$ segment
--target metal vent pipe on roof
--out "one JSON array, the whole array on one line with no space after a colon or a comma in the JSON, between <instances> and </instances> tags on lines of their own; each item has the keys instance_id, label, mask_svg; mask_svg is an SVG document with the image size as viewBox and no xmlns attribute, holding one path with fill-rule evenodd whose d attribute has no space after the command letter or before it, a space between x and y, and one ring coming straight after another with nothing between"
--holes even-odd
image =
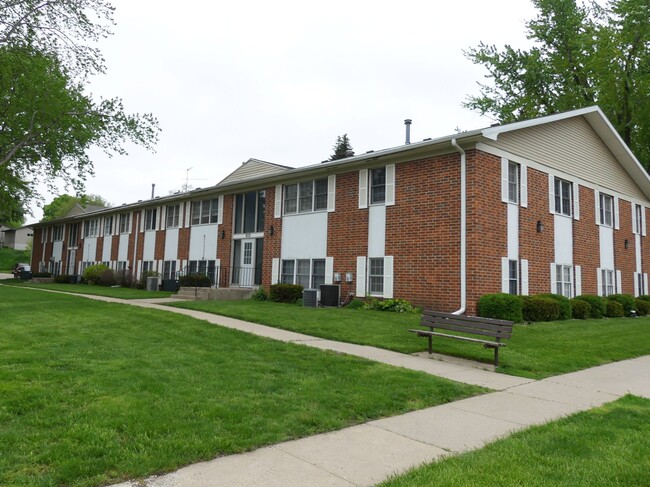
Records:
<instances>
[{"instance_id":1,"label":"metal vent pipe on roof","mask_svg":"<svg viewBox=\"0 0 650 487\"><path fill-rule=\"evenodd\" d=\"M405 118L404 123L406 127L406 131L405 144L410 144L410 128L412 121L411 119L406 119Z\"/></svg>"}]
</instances>

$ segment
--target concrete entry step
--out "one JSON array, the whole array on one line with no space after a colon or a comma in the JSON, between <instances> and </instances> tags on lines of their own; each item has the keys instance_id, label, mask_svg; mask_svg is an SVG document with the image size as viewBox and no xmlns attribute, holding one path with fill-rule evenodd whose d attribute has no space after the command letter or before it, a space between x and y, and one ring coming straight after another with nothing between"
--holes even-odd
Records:
<instances>
[{"instance_id":1,"label":"concrete entry step","mask_svg":"<svg viewBox=\"0 0 650 487\"><path fill-rule=\"evenodd\" d=\"M243 300L251 298L255 291L254 289L246 288L207 288L181 287L176 297L181 299L198 300Z\"/></svg>"}]
</instances>

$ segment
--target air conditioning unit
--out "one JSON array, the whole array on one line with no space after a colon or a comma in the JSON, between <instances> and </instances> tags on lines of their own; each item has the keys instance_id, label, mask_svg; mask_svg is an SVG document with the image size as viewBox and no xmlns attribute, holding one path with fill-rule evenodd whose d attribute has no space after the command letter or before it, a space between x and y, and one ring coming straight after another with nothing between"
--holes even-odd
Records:
<instances>
[{"instance_id":1,"label":"air conditioning unit","mask_svg":"<svg viewBox=\"0 0 650 487\"><path fill-rule=\"evenodd\" d=\"M321 305L328 307L340 307L340 285L329 285L323 284L320 286L321 298Z\"/></svg>"},{"instance_id":2,"label":"air conditioning unit","mask_svg":"<svg viewBox=\"0 0 650 487\"><path fill-rule=\"evenodd\" d=\"M318 291L315 289L304 289L303 292L303 307L318 307Z\"/></svg>"}]
</instances>

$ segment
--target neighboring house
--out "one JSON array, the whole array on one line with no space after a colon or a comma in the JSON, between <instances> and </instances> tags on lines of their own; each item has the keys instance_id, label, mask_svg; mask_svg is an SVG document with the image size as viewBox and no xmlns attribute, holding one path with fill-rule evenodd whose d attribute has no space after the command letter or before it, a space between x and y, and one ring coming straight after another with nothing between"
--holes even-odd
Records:
<instances>
[{"instance_id":1,"label":"neighboring house","mask_svg":"<svg viewBox=\"0 0 650 487\"><path fill-rule=\"evenodd\" d=\"M33 230L32 226L26 226L15 229L5 227L1 230L3 237L3 246L17 250L24 250L29 249L32 243L33 234Z\"/></svg>"},{"instance_id":2,"label":"neighboring house","mask_svg":"<svg viewBox=\"0 0 650 487\"><path fill-rule=\"evenodd\" d=\"M267 286L279 282L303 284L306 288L317 288L322 282L342 285L342 296L400 297L438 310L475 312L478 298L487 293L533 294L551 292L570 297L581 294L647 294L650 253L646 230L647 211L650 206L650 178L597 106L560 114L433 139L295 169L251 159L215 186L36 225L32 267L76 274L89 265L103 262L117 270L130 269L137 275L153 269L170 278L181 272L207 272L216 286Z\"/></svg>"}]
</instances>

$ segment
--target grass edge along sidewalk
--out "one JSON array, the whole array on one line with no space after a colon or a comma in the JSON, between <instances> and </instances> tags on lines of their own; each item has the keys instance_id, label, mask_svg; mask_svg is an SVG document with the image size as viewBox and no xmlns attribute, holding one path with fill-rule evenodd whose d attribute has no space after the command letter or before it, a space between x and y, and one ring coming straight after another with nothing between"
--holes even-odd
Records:
<instances>
[{"instance_id":1,"label":"grass edge along sidewalk","mask_svg":"<svg viewBox=\"0 0 650 487\"><path fill-rule=\"evenodd\" d=\"M478 394L486 390L375 362L257 337L176 314L90 300L86 298L1 286L0 313L4 316L0 346L0 485L97 485L171 471L187 464L345 427Z\"/></svg>"},{"instance_id":2,"label":"grass edge along sidewalk","mask_svg":"<svg viewBox=\"0 0 650 487\"><path fill-rule=\"evenodd\" d=\"M538 379L650 354L650 317L634 318L616 318L593 320L574 320L514 326L513 335L502 352L498 372L527 378ZM306 308L296 305L249 301L186 301L168 304L170 306L207 312L327 339L382 348L403 353L425 352L427 341L408 332L408 328L417 328L421 315L341 308ZM453 340L438 340L433 348L438 353L491 364L493 353L477 345L457 342Z\"/></svg>"},{"instance_id":3,"label":"grass edge along sidewalk","mask_svg":"<svg viewBox=\"0 0 650 487\"><path fill-rule=\"evenodd\" d=\"M602 485L625 487L635 485L649 485L650 479L650 400L629 395L597 408L577 413L568 417L542 425L531 427L489 444L482 448L419 467L382 483L381 487L443 486L464 487L503 485L548 485L569 487Z\"/></svg>"},{"instance_id":4,"label":"grass edge along sidewalk","mask_svg":"<svg viewBox=\"0 0 650 487\"><path fill-rule=\"evenodd\" d=\"M18 279L6 279L0 281L0 285L5 285L49 290L75 294L81 294L111 297L121 299L143 299L166 298L171 297L174 293L163 291L148 291L143 289L139 289L124 287L110 287L82 284L39 283L38 284L27 281L22 281Z\"/></svg>"}]
</instances>

